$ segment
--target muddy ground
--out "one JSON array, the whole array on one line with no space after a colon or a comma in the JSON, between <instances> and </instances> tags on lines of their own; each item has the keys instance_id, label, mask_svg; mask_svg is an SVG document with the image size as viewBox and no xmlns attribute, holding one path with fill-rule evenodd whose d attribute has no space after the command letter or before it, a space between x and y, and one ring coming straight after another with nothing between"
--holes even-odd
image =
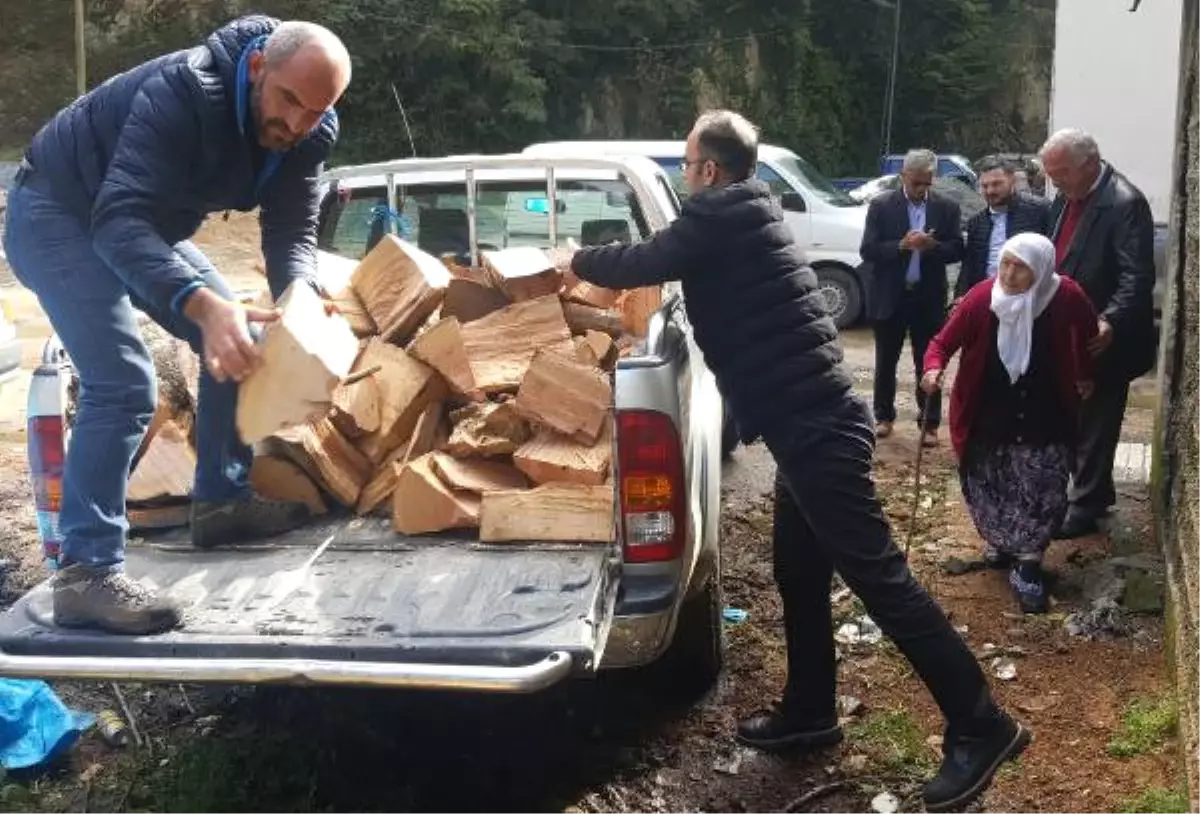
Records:
<instances>
[{"instance_id":1,"label":"muddy ground","mask_svg":"<svg viewBox=\"0 0 1200 814\"><path fill-rule=\"evenodd\" d=\"M762 445L741 449L724 471L724 581L727 605L747 611L746 621L728 627L727 670L705 697L691 697L652 674L618 674L564 686L530 698L492 698L358 691L123 685L145 745L114 750L92 732L53 770L0 783L0 810L61 811L195 810L869 811L877 793L891 791L908 811L919 808L919 781L936 765L939 730L935 707L894 647L887 643L842 645L840 692L862 703L845 721L849 737L842 747L812 756L765 756L736 746L732 736L736 719L770 704L783 682L782 618L771 575L769 494L774 466ZM1067 634L1064 617L1087 602L1080 585L1084 569L1111 555L1154 551L1145 486L1126 484L1109 536L1054 545L1049 563L1063 578L1051 615L1021 618L1001 574L978 572L953 577L943 570L948 559L975 557L977 539L958 494L952 456L945 446L927 456L912 552L915 571L951 615L990 672L995 658L1006 656L1016 665L1015 679L994 682L1000 699L1034 729L1035 741L1020 762L1004 769L975 809L989 811L1181 810L1161 618L1153 613L1132 616L1126 635L1089 641ZM24 456L23 395L19 384L0 394L0 556L8 560L0 602L41 578ZM896 436L880 444L877 483L900 540L910 529L916 427L902 420ZM242 286L257 285L254 222L240 217L208 226L203 239L216 263ZM33 363L47 328L33 301L11 288L3 288ZM872 349L869 332L846 335L847 360L864 392L870 392ZM1143 382L1127 416L1126 441L1149 441L1153 389ZM72 705L96 711L116 705L110 686L61 684L56 689ZM837 624L858 620L862 607L846 591L834 590ZM911 396L901 397L901 415L914 416Z\"/></svg>"}]
</instances>

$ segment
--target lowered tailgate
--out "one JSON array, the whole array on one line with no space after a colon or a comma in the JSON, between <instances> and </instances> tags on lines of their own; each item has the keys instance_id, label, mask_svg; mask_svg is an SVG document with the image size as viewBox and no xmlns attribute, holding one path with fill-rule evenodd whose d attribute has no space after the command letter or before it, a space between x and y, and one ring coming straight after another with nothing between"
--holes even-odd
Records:
<instances>
[{"instance_id":1,"label":"lowered tailgate","mask_svg":"<svg viewBox=\"0 0 1200 814\"><path fill-rule=\"evenodd\" d=\"M349 684L520 692L538 690L572 673L594 670L607 637L616 591L617 563L611 545L479 544L467 535L396 536L385 519L319 522L260 547L198 552L178 533L129 545L127 571L166 590L185 606L185 627L160 636L126 637L57 628L52 623L49 584L40 585L0 618L0 675L118 679Z\"/></svg>"}]
</instances>

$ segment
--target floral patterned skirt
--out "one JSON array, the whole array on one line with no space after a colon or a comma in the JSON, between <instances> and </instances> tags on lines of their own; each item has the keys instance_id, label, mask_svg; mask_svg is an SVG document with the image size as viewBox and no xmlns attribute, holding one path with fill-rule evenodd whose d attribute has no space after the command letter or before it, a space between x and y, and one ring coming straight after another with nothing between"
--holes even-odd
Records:
<instances>
[{"instance_id":1,"label":"floral patterned skirt","mask_svg":"<svg viewBox=\"0 0 1200 814\"><path fill-rule=\"evenodd\" d=\"M1040 559L1068 510L1067 490L1070 473L1070 451L1066 445L999 444L994 446L975 446L969 450L961 472L963 494L976 527L989 548L1023 559Z\"/></svg>"}]
</instances>

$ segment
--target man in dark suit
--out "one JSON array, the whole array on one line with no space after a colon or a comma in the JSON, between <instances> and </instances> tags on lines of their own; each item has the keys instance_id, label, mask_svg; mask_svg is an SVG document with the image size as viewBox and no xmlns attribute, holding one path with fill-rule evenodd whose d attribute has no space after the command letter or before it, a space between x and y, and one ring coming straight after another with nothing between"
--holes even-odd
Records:
<instances>
[{"instance_id":1,"label":"man in dark suit","mask_svg":"<svg viewBox=\"0 0 1200 814\"><path fill-rule=\"evenodd\" d=\"M1145 196L1109 164L1103 162L1096 140L1082 130L1068 129L1054 133L1042 148L1041 155L1047 175L1059 192L1050 211L1060 273L1076 280L1088 295L1099 315L1099 333L1089 347L1096 360L1095 392L1083 405L1070 497L1071 507L1058 537L1071 538L1096 533L1099 520L1116 501L1112 470L1131 381L1153 368L1157 347L1152 294L1156 276L1153 252L1153 218Z\"/></svg>"},{"instance_id":2,"label":"man in dark suit","mask_svg":"<svg viewBox=\"0 0 1200 814\"><path fill-rule=\"evenodd\" d=\"M1020 233L1030 232L1049 236L1051 224L1049 218L1050 205L1048 201L1017 191L1015 170L1011 163L997 157L986 157L977 164L981 191L989 207L967 221L966 241L961 270L956 283L955 301L959 300L977 283L995 277L998 268L1000 252L1006 240Z\"/></svg>"},{"instance_id":3,"label":"man in dark suit","mask_svg":"<svg viewBox=\"0 0 1200 814\"><path fill-rule=\"evenodd\" d=\"M897 367L906 335L910 338L917 385L922 378L922 362L927 346L942 324L946 310L948 285L946 266L961 260L963 246L959 205L930 191L938 158L929 150L911 150L904 159L900 188L876 198L869 207L860 253L864 260L873 263L868 299L868 315L874 324L876 359L874 385L874 410L879 438L890 436L896 416L895 401ZM921 442L927 446L935 446L941 418L940 395L927 395L917 386L918 420L923 432Z\"/></svg>"}]
</instances>

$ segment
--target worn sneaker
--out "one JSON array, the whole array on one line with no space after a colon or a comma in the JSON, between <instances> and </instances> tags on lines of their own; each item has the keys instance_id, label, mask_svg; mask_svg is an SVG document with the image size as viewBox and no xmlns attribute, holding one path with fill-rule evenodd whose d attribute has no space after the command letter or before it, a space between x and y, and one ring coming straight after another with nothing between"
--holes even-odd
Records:
<instances>
[{"instance_id":1,"label":"worn sneaker","mask_svg":"<svg viewBox=\"0 0 1200 814\"><path fill-rule=\"evenodd\" d=\"M939 812L961 808L985 790L1002 764L1019 756L1031 741L1031 732L1003 712L973 732L948 732L943 744L943 760L938 773L922 790L927 812Z\"/></svg>"},{"instance_id":2,"label":"worn sneaker","mask_svg":"<svg viewBox=\"0 0 1200 814\"><path fill-rule=\"evenodd\" d=\"M305 503L299 502L269 500L257 497L242 500L226 501L194 501L192 507L191 525L193 545L199 548L208 548L263 539L284 533L304 525L311 517L311 512Z\"/></svg>"},{"instance_id":3,"label":"worn sneaker","mask_svg":"<svg viewBox=\"0 0 1200 814\"><path fill-rule=\"evenodd\" d=\"M96 629L123 635L152 635L172 629L180 623L181 614L177 605L121 572L75 564L65 568L55 576L53 586L53 605L55 624L62 627Z\"/></svg>"},{"instance_id":4,"label":"worn sneaker","mask_svg":"<svg viewBox=\"0 0 1200 814\"><path fill-rule=\"evenodd\" d=\"M779 706L739 722L736 739L745 744L766 751L779 751L795 749L814 749L836 745L843 740L843 734L835 718L816 721L808 720L804 721L790 717Z\"/></svg>"}]
</instances>

